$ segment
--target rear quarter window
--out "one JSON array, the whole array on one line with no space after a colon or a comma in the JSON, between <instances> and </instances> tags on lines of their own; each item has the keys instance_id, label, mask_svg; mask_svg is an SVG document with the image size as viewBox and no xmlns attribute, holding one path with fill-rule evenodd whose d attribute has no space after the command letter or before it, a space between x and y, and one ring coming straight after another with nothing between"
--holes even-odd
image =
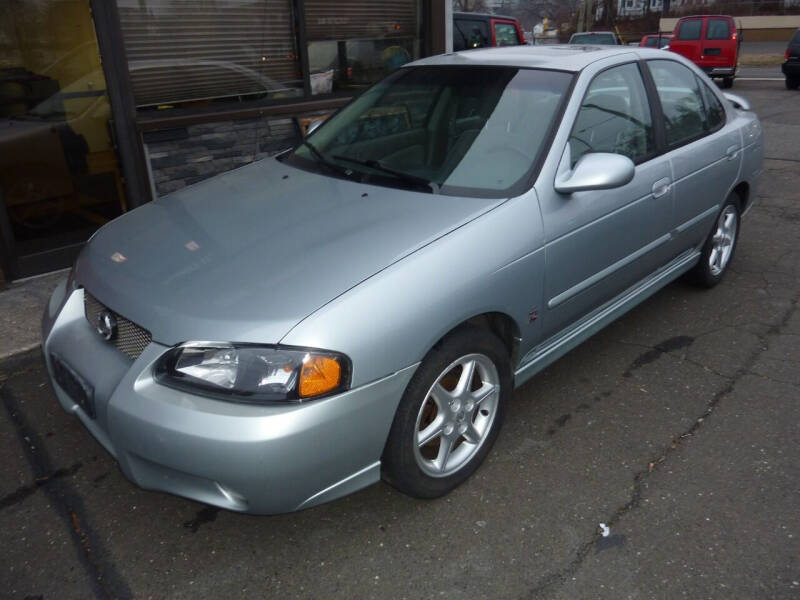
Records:
<instances>
[{"instance_id":1,"label":"rear quarter window","mask_svg":"<svg viewBox=\"0 0 800 600\"><path fill-rule=\"evenodd\" d=\"M708 20L706 35L706 40L726 40L731 38L731 33L730 22L726 19L712 19L714 18Z\"/></svg>"},{"instance_id":2,"label":"rear quarter window","mask_svg":"<svg viewBox=\"0 0 800 600\"><path fill-rule=\"evenodd\" d=\"M702 27L702 21L698 19L685 21L680 24L676 38L678 40L700 40Z\"/></svg>"}]
</instances>

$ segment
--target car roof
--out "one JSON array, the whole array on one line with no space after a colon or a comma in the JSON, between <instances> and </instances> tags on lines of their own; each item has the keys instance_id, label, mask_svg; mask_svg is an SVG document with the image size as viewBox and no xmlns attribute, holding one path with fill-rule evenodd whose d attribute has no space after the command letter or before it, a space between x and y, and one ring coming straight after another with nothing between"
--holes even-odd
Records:
<instances>
[{"instance_id":1,"label":"car roof","mask_svg":"<svg viewBox=\"0 0 800 600\"><path fill-rule=\"evenodd\" d=\"M667 58L662 50L632 46L580 45L509 46L494 48L484 48L461 51L424 58L405 65L408 66L431 66L436 65L459 66L509 66L558 70L576 72L581 70L595 61L610 57L628 55L632 58Z\"/></svg>"},{"instance_id":2,"label":"car roof","mask_svg":"<svg viewBox=\"0 0 800 600\"><path fill-rule=\"evenodd\" d=\"M515 17L503 15L495 14L483 13L461 12L454 12L452 17L465 18L490 19L496 19L517 20Z\"/></svg>"},{"instance_id":3,"label":"car roof","mask_svg":"<svg viewBox=\"0 0 800 600\"><path fill-rule=\"evenodd\" d=\"M697 15L688 15L680 17L678 20L692 19L699 18L723 18L733 20L733 17L729 15L713 14L699 14Z\"/></svg>"}]
</instances>

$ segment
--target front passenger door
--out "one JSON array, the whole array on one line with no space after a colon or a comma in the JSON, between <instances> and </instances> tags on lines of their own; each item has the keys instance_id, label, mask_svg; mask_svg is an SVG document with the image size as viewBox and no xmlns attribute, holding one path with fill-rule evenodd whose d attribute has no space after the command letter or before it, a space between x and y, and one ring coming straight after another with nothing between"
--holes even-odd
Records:
<instances>
[{"instance_id":1,"label":"front passenger door","mask_svg":"<svg viewBox=\"0 0 800 600\"><path fill-rule=\"evenodd\" d=\"M615 189L577 192L568 195L555 193L540 194L546 237L545 313L543 327L545 339L558 332L631 286L669 260L668 245L670 225L673 219L670 167L668 160L658 156L654 125L647 95L638 63L634 62L609 68L596 75L586 91L562 161L569 160L570 170L583 155L592 152L618 153L629 157L637 165L631 183Z\"/></svg>"}]
</instances>

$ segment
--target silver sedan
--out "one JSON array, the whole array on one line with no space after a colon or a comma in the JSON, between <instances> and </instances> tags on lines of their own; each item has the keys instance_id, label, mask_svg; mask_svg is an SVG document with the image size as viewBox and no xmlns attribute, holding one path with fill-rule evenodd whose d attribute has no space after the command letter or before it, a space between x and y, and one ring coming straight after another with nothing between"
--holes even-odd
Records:
<instances>
[{"instance_id":1,"label":"silver sedan","mask_svg":"<svg viewBox=\"0 0 800 600\"><path fill-rule=\"evenodd\" d=\"M522 47L468 51L420 60L400 68L332 116L294 149L184 189L133 211L102 228L84 248L68 280L55 291L43 320L44 352L56 395L117 460L126 476L144 488L165 491L241 512L276 513L298 510L340 497L384 478L399 489L416 497L440 497L467 479L488 455L504 421L513 388L676 278L685 275L703 287L718 284L732 261L743 215L754 201L762 166L763 141L759 121L742 99L724 96L700 70L679 56L645 48Z\"/></svg>"}]
</instances>

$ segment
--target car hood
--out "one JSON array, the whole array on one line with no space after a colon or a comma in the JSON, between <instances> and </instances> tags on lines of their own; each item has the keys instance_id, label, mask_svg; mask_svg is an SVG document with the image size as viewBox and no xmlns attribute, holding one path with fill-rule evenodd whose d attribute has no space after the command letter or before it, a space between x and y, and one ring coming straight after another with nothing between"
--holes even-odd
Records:
<instances>
[{"instance_id":1,"label":"car hood","mask_svg":"<svg viewBox=\"0 0 800 600\"><path fill-rule=\"evenodd\" d=\"M306 316L384 268L498 205L502 200L447 196L357 183L300 170L273 159L265 159L192 186L133 210L101 228L82 251L75 268L75 281L117 313L151 331L154 340L169 345L188 340L202 340L275 343Z\"/></svg>"}]
</instances>

